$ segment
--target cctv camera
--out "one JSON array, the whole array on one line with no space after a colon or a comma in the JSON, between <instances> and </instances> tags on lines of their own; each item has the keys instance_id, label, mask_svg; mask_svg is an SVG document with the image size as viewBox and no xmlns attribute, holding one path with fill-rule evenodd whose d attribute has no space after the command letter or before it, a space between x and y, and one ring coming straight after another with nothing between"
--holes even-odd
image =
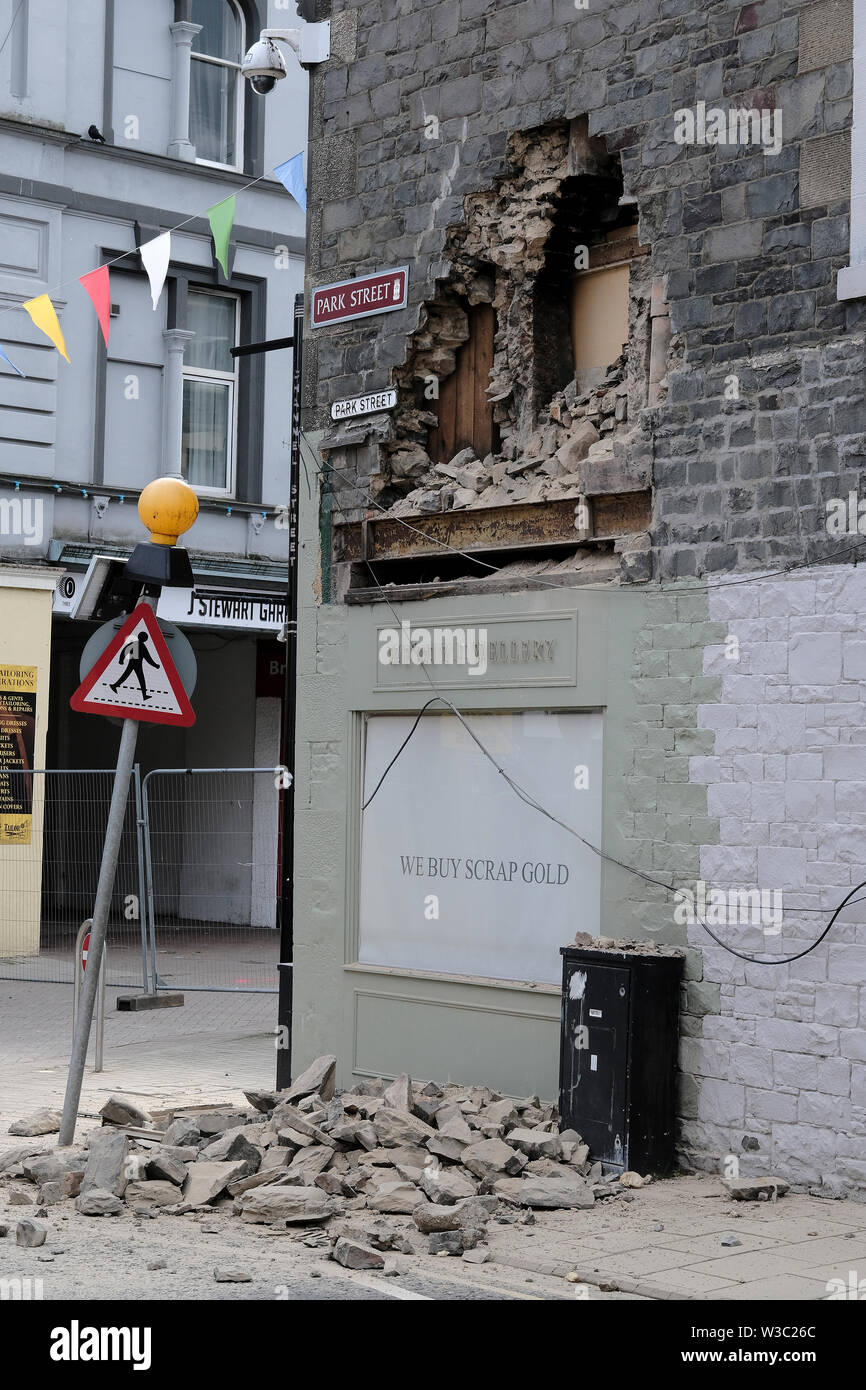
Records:
<instances>
[{"instance_id":1,"label":"cctv camera","mask_svg":"<svg viewBox=\"0 0 866 1390\"><path fill-rule=\"evenodd\" d=\"M264 95L274 88L276 81L286 76L286 65L283 56L272 40L260 38L244 56L241 66L241 71L244 77L250 80L253 89L257 94Z\"/></svg>"}]
</instances>

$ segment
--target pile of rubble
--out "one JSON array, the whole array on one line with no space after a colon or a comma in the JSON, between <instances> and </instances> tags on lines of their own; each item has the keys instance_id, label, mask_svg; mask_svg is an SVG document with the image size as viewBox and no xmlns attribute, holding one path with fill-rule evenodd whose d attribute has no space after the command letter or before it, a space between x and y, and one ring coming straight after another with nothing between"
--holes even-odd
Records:
<instances>
[{"instance_id":1,"label":"pile of rubble","mask_svg":"<svg viewBox=\"0 0 866 1390\"><path fill-rule=\"evenodd\" d=\"M463 449L447 464L433 464L421 445L403 445L390 456L391 477L411 479L417 485L389 508L391 515L432 514L451 510L488 508L519 502L529 503L635 489L649 484L632 462L636 441L634 432L626 433L628 389L623 355L607 371L602 383L580 394L575 380L553 398L534 431L521 447L511 441L499 455L489 454L480 461L472 448Z\"/></svg>"},{"instance_id":2,"label":"pile of rubble","mask_svg":"<svg viewBox=\"0 0 866 1390\"><path fill-rule=\"evenodd\" d=\"M650 1181L630 1172L605 1178L577 1132L558 1129L556 1109L534 1097L513 1101L481 1086L415 1084L404 1074L390 1085L375 1079L336 1096L334 1056L321 1057L282 1093L245 1091L250 1107L173 1112L158 1125L133 1103L115 1095L100 1111L104 1126L91 1132L86 1149L59 1149L33 1154L33 1144L0 1156L0 1173L13 1184L6 1192L9 1205L36 1204L40 1209L74 1198L78 1212L87 1216L183 1214L216 1208L234 1213L243 1221L283 1227L329 1227L306 1242L331 1246L332 1257L352 1267L382 1267L381 1249L397 1248L406 1253L432 1252L486 1259L485 1232L488 1221L532 1221L534 1209L583 1209L605 1200L634 1200L631 1189ZM21 1244L38 1244L38 1222L23 1221L16 1236ZM409 1218L404 1234L380 1220L384 1215ZM53 1118L42 1115L30 1127L40 1133Z\"/></svg>"}]
</instances>

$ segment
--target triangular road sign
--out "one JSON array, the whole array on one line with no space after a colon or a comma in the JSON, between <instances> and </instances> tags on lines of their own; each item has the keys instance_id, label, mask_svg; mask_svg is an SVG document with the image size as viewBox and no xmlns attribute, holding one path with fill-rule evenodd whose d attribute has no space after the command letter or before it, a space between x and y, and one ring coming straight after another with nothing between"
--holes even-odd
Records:
<instances>
[{"instance_id":1,"label":"triangular road sign","mask_svg":"<svg viewBox=\"0 0 866 1390\"><path fill-rule=\"evenodd\" d=\"M70 707L77 712L101 714L142 721L187 727L196 722L194 713L153 611L147 604L141 603L135 608L70 699Z\"/></svg>"}]
</instances>

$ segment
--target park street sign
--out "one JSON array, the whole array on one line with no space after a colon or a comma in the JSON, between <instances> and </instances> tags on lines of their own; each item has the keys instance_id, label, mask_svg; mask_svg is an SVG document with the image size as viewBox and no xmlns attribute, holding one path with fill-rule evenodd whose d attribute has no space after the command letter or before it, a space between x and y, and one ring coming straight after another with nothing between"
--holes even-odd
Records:
<instances>
[{"instance_id":1,"label":"park street sign","mask_svg":"<svg viewBox=\"0 0 866 1390\"><path fill-rule=\"evenodd\" d=\"M387 389L382 391L353 398L334 401L331 406L331 419L336 420L341 420L392 409L397 404L397 389Z\"/></svg>"},{"instance_id":2,"label":"park street sign","mask_svg":"<svg viewBox=\"0 0 866 1390\"><path fill-rule=\"evenodd\" d=\"M316 328L327 325L406 308L408 292L408 265L349 280L317 287L313 292L311 327Z\"/></svg>"},{"instance_id":3,"label":"park street sign","mask_svg":"<svg viewBox=\"0 0 866 1390\"><path fill-rule=\"evenodd\" d=\"M135 608L71 698L70 707L77 712L113 715L125 719L187 727L195 723L195 716L152 609L144 602Z\"/></svg>"}]
</instances>

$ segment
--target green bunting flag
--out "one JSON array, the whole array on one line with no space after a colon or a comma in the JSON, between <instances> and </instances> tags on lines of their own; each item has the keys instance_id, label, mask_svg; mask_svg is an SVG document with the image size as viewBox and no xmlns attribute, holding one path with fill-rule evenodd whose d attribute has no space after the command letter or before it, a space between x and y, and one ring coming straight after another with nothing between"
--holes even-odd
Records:
<instances>
[{"instance_id":1,"label":"green bunting flag","mask_svg":"<svg viewBox=\"0 0 866 1390\"><path fill-rule=\"evenodd\" d=\"M207 213L209 220L214 243L214 254L223 271L223 275L228 278L227 262L229 242L235 214L235 194L207 209Z\"/></svg>"}]
</instances>

